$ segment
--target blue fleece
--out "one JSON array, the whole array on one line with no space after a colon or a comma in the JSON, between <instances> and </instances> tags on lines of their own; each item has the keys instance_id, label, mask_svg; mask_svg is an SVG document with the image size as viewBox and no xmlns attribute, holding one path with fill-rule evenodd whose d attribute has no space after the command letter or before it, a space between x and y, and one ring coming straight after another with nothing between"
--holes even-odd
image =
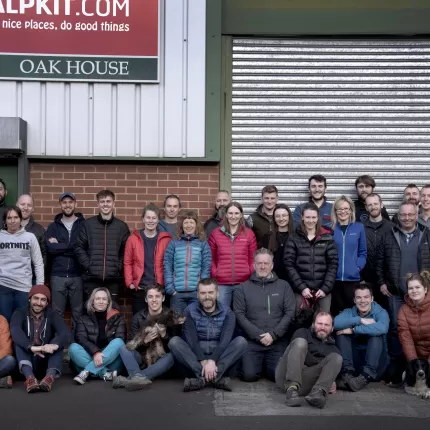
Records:
<instances>
[{"instance_id":1,"label":"blue fleece","mask_svg":"<svg viewBox=\"0 0 430 430\"><path fill-rule=\"evenodd\" d=\"M369 313L365 316L361 316L358 314L358 310L356 306L345 310L335 317L334 322L334 330L342 330L346 328L354 328L354 334L356 335L379 336L387 334L389 327L389 316L386 310L382 308L379 304L373 302ZM375 319L375 323L366 325L361 323L361 318Z\"/></svg>"},{"instance_id":2,"label":"blue fleece","mask_svg":"<svg viewBox=\"0 0 430 430\"><path fill-rule=\"evenodd\" d=\"M326 199L319 209L319 214L321 221L322 226L331 230L331 223L332 223L331 219L332 203L328 203ZM305 204L310 203L308 202L297 205L293 213L294 230L300 225L302 216L302 210Z\"/></svg>"},{"instance_id":3,"label":"blue fleece","mask_svg":"<svg viewBox=\"0 0 430 430\"><path fill-rule=\"evenodd\" d=\"M334 240L338 250L339 262L336 280L347 281L360 281L360 273L366 264L367 253L366 236L364 226L360 223L350 223L344 235L338 223L334 230Z\"/></svg>"}]
</instances>

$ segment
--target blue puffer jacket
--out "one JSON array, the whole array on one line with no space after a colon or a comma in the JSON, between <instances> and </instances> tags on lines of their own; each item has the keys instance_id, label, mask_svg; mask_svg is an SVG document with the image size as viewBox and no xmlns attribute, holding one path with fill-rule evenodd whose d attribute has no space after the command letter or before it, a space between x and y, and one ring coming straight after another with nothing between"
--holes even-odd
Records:
<instances>
[{"instance_id":1,"label":"blue puffer jacket","mask_svg":"<svg viewBox=\"0 0 430 430\"><path fill-rule=\"evenodd\" d=\"M347 281L360 281L360 272L365 267L367 255L366 236L363 224L355 222L349 224L344 234L339 224L336 224L334 231L334 240L338 249L339 263L337 273L336 280Z\"/></svg>"},{"instance_id":2,"label":"blue puffer jacket","mask_svg":"<svg viewBox=\"0 0 430 430\"><path fill-rule=\"evenodd\" d=\"M206 241L202 241L196 236L183 234L180 239L171 241L166 250L164 257L164 277L166 293L171 295L174 291L181 292L189 292L196 291L199 279L210 277L210 273L212 257L210 247Z\"/></svg>"}]
</instances>

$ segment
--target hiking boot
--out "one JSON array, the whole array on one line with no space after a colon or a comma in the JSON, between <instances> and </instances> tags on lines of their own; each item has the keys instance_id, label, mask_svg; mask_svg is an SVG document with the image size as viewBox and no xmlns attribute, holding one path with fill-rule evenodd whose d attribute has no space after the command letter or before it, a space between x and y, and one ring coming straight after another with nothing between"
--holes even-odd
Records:
<instances>
[{"instance_id":1,"label":"hiking boot","mask_svg":"<svg viewBox=\"0 0 430 430\"><path fill-rule=\"evenodd\" d=\"M114 372L106 372L102 377L102 378L105 382L109 381L113 381L114 377L118 376L117 375L117 371L112 371Z\"/></svg>"},{"instance_id":2,"label":"hiking boot","mask_svg":"<svg viewBox=\"0 0 430 430\"><path fill-rule=\"evenodd\" d=\"M183 391L185 392L196 391L203 389L205 386L205 382L203 379L197 378L185 378L184 383Z\"/></svg>"},{"instance_id":3,"label":"hiking boot","mask_svg":"<svg viewBox=\"0 0 430 430\"><path fill-rule=\"evenodd\" d=\"M320 388L316 388L314 387L309 394L309 395L305 396L305 399L311 406L316 407L321 409L325 407L326 401L326 394L324 390Z\"/></svg>"},{"instance_id":4,"label":"hiking boot","mask_svg":"<svg viewBox=\"0 0 430 430\"><path fill-rule=\"evenodd\" d=\"M8 376L0 378L0 388L11 389L12 387L12 380L11 376Z\"/></svg>"},{"instance_id":5,"label":"hiking boot","mask_svg":"<svg viewBox=\"0 0 430 430\"><path fill-rule=\"evenodd\" d=\"M349 391L350 389L348 385L349 379L350 381L353 377L354 376L350 373L344 372L346 373L342 373L336 382L337 386L338 389L343 390Z\"/></svg>"},{"instance_id":6,"label":"hiking boot","mask_svg":"<svg viewBox=\"0 0 430 430\"><path fill-rule=\"evenodd\" d=\"M347 385L351 391L356 392L361 390L366 387L369 383L368 379L365 375L361 374L359 376L351 378L348 380Z\"/></svg>"},{"instance_id":7,"label":"hiking boot","mask_svg":"<svg viewBox=\"0 0 430 430\"><path fill-rule=\"evenodd\" d=\"M220 381L214 382L212 384L215 389L218 389L230 392L232 391L232 388L230 386L230 378L228 377L224 377L219 380Z\"/></svg>"},{"instance_id":8,"label":"hiking boot","mask_svg":"<svg viewBox=\"0 0 430 430\"><path fill-rule=\"evenodd\" d=\"M52 384L54 383L54 378L51 376L45 376L42 380L39 385L40 390L46 392L50 392L52 388Z\"/></svg>"},{"instance_id":9,"label":"hiking boot","mask_svg":"<svg viewBox=\"0 0 430 430\"><path fill-rule=\"evenodd\" d=\"M112 384L112 388L116 389L120 388L124 388L127 386L125 385L128 380L126 377L122 376L115 376L113 379Z\"/></svg>"},{"instance_id":10,"label":"hiking boot","mask_svg":"<svg viewBox=\"0 0 430 430\"><path fill-rule=\"evenodd\" d=\"M152 381L145 376L141 375L135 375L131 378L126 380L125 384L125 388L129 391L134 391L141 390L148 387L152 384Z\"/></svg>"},{"instance_id":11,"label":"hiking boot","mask_svg":"<svg viewBox=\"0 0 430 430\"><path fill-rule=\"evenodd\" d=\"M36 378L32 375L30 376L29 376L25 382L26 388L27 393L32 393L40 390L39 384Z\"/></svg>"},{"instance_id":12,"label":"hiking boot","mask_svg":"<svg viewBox=\"0 0 430 430\"><path fill-rule=\"evenodd\" d=\"M88 378L90 374L91 373L87 370L83 370L74 378L74 382L75 381L81 385L84 385L87 381Z\"/></svg>"},{"instance_id":13,"label":"hiking boot","mask_svg":"<svg viewBox=\"0 0 430 430\"><path fill-rule=\"evenodd\" d=\"M300 397L299 395L297 386L293 385L289 387L288 388L286 392L286 402L287 406L292 407L300 407L301 405Z\"/></svg>"}]
</instances>

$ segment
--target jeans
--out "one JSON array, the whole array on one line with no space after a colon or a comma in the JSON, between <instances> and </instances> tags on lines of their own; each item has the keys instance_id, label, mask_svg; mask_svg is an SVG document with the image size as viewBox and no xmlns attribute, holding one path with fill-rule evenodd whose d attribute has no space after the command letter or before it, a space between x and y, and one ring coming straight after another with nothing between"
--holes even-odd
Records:
<instances>
[{"instance_id":1,"label":"jeans","mask_svg":"<svg viewBox=\"0 0 430 430\"><path fill-rule=\"evenodd\" d=\"M218 288L218 301L223 305L226 307L231 308L232 300L233 300L234 292L238 286L234 285L219 285Z\"/></svg>"},{"instance_id":2,"label":"jeans","mask_svg":"<svg viewBox=\"0 0 430 430\"><path fill-rule=\"evenodd\" d=\"M197 293L198 292L195 291L191 292L178 292L175 294L170 296L170 301L171 309L172 309L182 315L184 312L187 306L197 301Z\"/></svg>"},{"instance_id":3,"label":"jeans","mask_svg":"<svg viewBox=\"0 0 430 430\"><path fill-rule=\"evenodd\" d=\"M98 368L95 364L93 358L82 346L76 343L71 344L68 350L70 359L73 363L79 373L80 372L85 369L95 376L103 377L106 372L118 371L119 373L122 369L122 361L119 352L124 345L124 340L117 338L111 341L102 351L104 356L103 361L103 365Z\"/></svg>"},{"instance_id":4,"label":"jeans","mask_svg":"<svg viewBox=\"0 0 430 430\"><path fill-rule=\"evenodd\" d=\"M390 355L395 356L402 356L403 352L398 335L397 328L397 316L399 311L401 307L405 302L403 296L394 295L388 298L388 311L390 319L389 340L389 348Z\"/></svg>"},{"instance_id":5,"label":"jeans","mask_svg":"<svg viewBox=\"0 0 430 430\"><path fill-rule=\"evenodd\" d=\"M21 308L27 306L28 302L28 292L25 292L17 290L0 285L0 314L4 316L10 324L10 322L12 315L16 309Z\"/></svg>"},{"instance_id":6,"label":"jeans","mask_svg":"<svg viewBox=\"0 0 430 430\"><path fill-rule=\"evenodd\" d=\"M242 363L241 376L244 381L249 382L257 381L261 376L264 371L268 379L275 380L275 369L286 348L286 342L281 340L269 346L264 346L263 344L252 341L248 341L246 352L242 358Z\"/></svg>"},{"instance_id":7,"label":"jeans","mask_svg":"<svg viewBox=\"0 0 430 430\"><path fill-rule=\"evenodd\" d=\"M0 359L0 378L10 375L14 369L16 365L16 360L13 356L7 355Z\"/></svg>"},{"instance_id":8,"label":"jeans","mask_svg":"<svg viewBox=\"0 0 430 430\"><path fill-rule=\"evenodd\" d=\"M128 350L126 346L125 346L120 349L120 356L125 367L130 377L132 377L138 374L145 376L149 379L152 380L164 374L172 368L174 364L174 359L172 353L169 352L158 360L152 365L141 370L142 363L143 364L141 355L138 351L134 350L132 351Z\"/></svg>"},{"instance_id":9,"label":"jeans","mask_svg":"<svg viewBox=\"0 0 430 430\"><path fill-rule=\"evenodd\" d=\"M52 276L50 281L52 304L53 309L63 317L68 299L69 299L72 317L73 327L76 327L77 320L82 315L83 309L83 281L81 277L70 277L72 278L64 277Z\"/></svg>"},{"instance_id":10,"label":"jeans","mask_svg":"<svg viewBox=\"0 0 430 430\"><path fill-rule=\"evenodd\" d=\"M281 390L286 390L292 385L297 385L299 389L299 395L303 396L309 394L313 387L321 388L327 394L341 369L342 363L342 356L337 353L332 353L321 359L319 363L312 366L307 366L304 364L308 351L308 344L306 340L302 338L296 338L290 344L284 353L277 366L275 378L276 384Z\"/></svg>"},{"instance_id":11,"label":"jeans","mask_svg":"<svg viewBox=\"0 0 430 430\"><path fill-rule=\"evenodd\" d=\"M389 363L389 360L385 335L379 336L365 336L343 335L336 336L336 343L341 353L343 360L342 371L357 374L363 373L371 377L375 382L381 379Z\"/></svg>"},{"instance_id":12,"label":"jeans","mask_svg":"<svg viewBox=\"0 0 430 430\"><path fill-rule=\"evenodd\" d=\"M45 376L47 369L54 369L59 376L60 376L63 362L63 348L59 348L58 350L51 354L45 354L45 357L35 356L30 350L23 348L16 344L15 345L15 351L19 369L22 374L22 367L27 366L32 367L34 376Z\"/></svg>"},{"instance_id":13,"label":"jeans","mask_svg":"<svg viewBox=\"0 0 430 430\"><path fill-rule=\"evenodd\" d=\"M201 379L202 377L202 367L199 361L189 345L184 340L178 336L174 336L169 342L168 346L176 360L192 372L194 377ZM242 337L236 337L231 341L216 362L218 370L215 382L218 382L227 372L240 358L245 353L247 345L247 341Z\"/></svg>"}]
</instances>

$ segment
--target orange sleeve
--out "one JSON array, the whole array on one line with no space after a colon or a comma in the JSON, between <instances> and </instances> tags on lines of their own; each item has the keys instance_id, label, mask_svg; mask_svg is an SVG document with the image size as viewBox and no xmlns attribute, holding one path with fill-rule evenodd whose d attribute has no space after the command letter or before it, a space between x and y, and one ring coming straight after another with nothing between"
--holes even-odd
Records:
<instances>
[{"instance_id":1,"label":"orange sleeve","mask_svg":"<svg viewBox=\"0 0 430 430\"><path fill-rule=\"evenodd\" d=\"M11 338L9 326L7 321L4 317L0 315L0 359L8 355L13 355L12 344L12 340Z\"/></svg>"}]
</instances>

